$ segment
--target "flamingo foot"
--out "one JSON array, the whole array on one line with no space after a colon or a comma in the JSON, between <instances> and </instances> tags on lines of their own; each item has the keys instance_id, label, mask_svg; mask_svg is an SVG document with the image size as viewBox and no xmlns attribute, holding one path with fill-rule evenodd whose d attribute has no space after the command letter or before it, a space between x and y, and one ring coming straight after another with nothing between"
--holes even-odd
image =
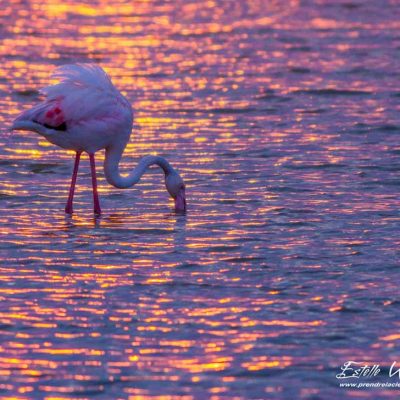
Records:
<instances>
[{"instance_id":1,"label":"flamingo foot","mask_svg":"<svg viewBox=\"0 0 400 400\"><path fill-rule=\"evenodd\" d=\"M94 214L97 214L95 215L100 216L102 212L101 209L99 202L98 204L94 204Z\"/></svg>"},{"instance_id":2,"label":"flamingo foot","mask_svg":"<svg viewBox=\"0 0 400 400\"><path fill-rule=\"evenodd\" d=\"M70 189L67 203L65 209L65 213L68 214L72 214L73 212L73 200L75 189L78 171L81 152L76 152L76 154L73 173L72 176Z\"/></svg>"},{"instance_id":3,"label":"flamingo foot","mask_svg":"<svg viewBox=\"0 0 400 400\"><path fill-rule=\"evenodd\" d=\"M94 210L94 214L99 215L101 215L101 210L99 198L98 194L97 183L96 173L95 162L94 154L93 153L89 153L90 162L91 170L92 182L93 198Z\"/></svg>"}]
</instances>

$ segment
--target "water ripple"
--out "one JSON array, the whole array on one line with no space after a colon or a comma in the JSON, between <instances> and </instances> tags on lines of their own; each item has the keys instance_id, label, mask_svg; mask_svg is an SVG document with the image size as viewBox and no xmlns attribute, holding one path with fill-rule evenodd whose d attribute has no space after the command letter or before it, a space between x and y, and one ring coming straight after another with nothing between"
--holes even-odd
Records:
<instances>
[{"instance_id":1,"label":"water ripple","mask_svg":"<svg viewBox=\"0 0 400 400\"><path fill-rule=\"evenodd\" d=\"M78 398L276 399L393 398L394 390L371 389L360 391L339 388L336 376L347 359L388 366L395 360L398 341L399 182L398 107L398 8L394 2L324 2L228 0L201 2L128 1L64 2L28 0L22 4L2 1L0 9L1 96L0 169L0 394L5 398ZM144 154L163 154L183 175L187 185L188 213L176 216L163 184L162 172L151 170L134 189L121 190L108 186L101 170L103 154L98 154L99 188L104 215L93 217L88 157L82 156L73 217L63 214L74 156L30 132L5 133L14 117L40 99L38 89L49 84L48 77L55 66L74 62L99 62L135 108L135 126L124 156L123 169L128 172Z\"/></svg>"}]
</instances>

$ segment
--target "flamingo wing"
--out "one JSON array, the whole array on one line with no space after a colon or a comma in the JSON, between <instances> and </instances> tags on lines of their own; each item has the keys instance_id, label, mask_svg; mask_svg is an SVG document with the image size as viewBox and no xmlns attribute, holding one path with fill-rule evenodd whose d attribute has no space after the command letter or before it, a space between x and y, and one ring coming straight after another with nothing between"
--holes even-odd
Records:
<instances>
[{"instance_id":1,"label":"flamingo wing","mask_svg":"<svg viewBox=\"0 0 400 400\"><path fill-rule=\"evenodd\" d=\"M39 91L47 97L44 101L19 115L15 121L31 121L42 125L47 128L61 131L65 131L75 125L100 124L106 120L110 126L110 121L119 121L122 115L131 116L132 110L130 105L114 86L108 76L102 68L93 64L77 64L75 65L66 65L58 67L52 75L52 79L56 79L60 82L44 88Z\"/></svg>"},{"instance_id":2,"label":"flamingo wing","mask_svg":"<svg viewBox=\"0 0 400 400\"><path fill-rule=\"evenodd\" d=\"M18 122L23 122L30 121L42 125L47 128L56 130L63 131L67 130L66 118L62 109L61 100L55 101L47 101L43 102L24 112L19 115L14 122L14 124Z\"/></svg>"}]
</instances>

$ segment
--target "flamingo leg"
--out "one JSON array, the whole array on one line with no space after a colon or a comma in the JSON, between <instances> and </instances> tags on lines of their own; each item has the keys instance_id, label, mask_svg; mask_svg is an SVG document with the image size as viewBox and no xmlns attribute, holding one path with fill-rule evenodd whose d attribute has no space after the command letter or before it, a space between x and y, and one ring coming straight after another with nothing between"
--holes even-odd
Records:
<instances>
[{"instance_id":1,"label":"flamingo leg","mask_svg":"<svg viewBox=\"0 0 400 400\"><path fill-rule=\"evenodd\" d=\"M98 195L97 184L96 172L94 155L95 154L91 153L89 154L91 170L92 184L93 193L94 211L95 214L100 215L101 213L101 209Z\"/></svg>"},{"instance_id":2,"label":"flamingo leg","mask_svg":"<svg viewBox=\"0 0 400 400\"><path fill-rule=\"evenodd\" d=\"M73 212L73 200L78 171L81 153L82 152L76 152L74 167L71 182L68 199L67 202L65 209L65 213L70 214L74 213Z\"/></svg>"}]
</instances>

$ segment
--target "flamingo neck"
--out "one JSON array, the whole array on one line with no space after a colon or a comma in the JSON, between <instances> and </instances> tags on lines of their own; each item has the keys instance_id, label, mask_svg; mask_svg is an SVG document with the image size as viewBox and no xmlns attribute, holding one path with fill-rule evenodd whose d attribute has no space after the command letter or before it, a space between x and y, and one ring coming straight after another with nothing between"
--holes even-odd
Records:
<instances>
[{"instance_id":1,"label":"flamingo neck","mask_svg":"<svg viewBox=\"0 0 400 400\"><path fill-rule=\"evenodd\" d=\"M170 174L176 172L167 160L159 156L146 156L142 158L134 169L126 176L122 176L119 171L119 165L124 149L124 147L111 146L106 149L104 164L104 171L106 179L110 184L117 188L121 188L122 189L130 187L138 183L142 176L150 166L157 165L163 169L166 178Z\"/></svg>"}]
</instances>

